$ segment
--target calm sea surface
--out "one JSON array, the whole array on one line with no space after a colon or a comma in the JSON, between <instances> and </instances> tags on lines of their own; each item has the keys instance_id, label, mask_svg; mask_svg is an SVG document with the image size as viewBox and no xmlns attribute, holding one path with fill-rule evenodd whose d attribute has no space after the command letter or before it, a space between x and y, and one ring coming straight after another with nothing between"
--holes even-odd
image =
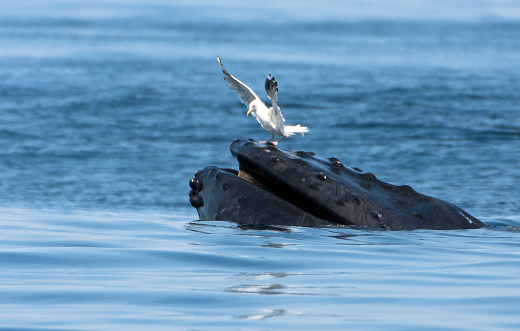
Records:
<instances>
[{"instance_id":1,"label":"calm sea surface","mask_svg":"<svg viewBox=\"0 0 520 331\"><path fill-rule=\"evenodd\" d=\"M334 0L274 2L213 1L27 1L4 1L0 13L0 267L0 330L418 330L519 330L520 321L520 5L514 1L397 1L391 5L381 0L349 4ZM264 97L263 83L268 73L279 80L279 101L288 125L300 123L311 128L307 136L282 140L281 146L339 158L344 164L372 172L383 181L412 186L416 191L452 202L489 225L486 229L459 231L400 231L283 227L245 227L229 222L200 222L188 199L188 179L205 166L237 167L227 147L234 138L266 139L270 136L247 112L234 93L226 88L216 58L218 54L229 71Z\"/></svg>"}]
</instances>

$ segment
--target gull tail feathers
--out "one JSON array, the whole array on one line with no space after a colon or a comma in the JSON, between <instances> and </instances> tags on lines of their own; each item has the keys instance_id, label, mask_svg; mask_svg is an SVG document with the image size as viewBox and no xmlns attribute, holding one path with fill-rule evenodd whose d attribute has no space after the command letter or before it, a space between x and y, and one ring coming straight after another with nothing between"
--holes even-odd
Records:
<instances>
[{"instance_id":1,"label":"gull tail feathers","mask_svg":"<svg viewBox=\"0 0 520 331\"><path fill-rule=\"evenodd\" d=\"M306 134L309 130L308 127L302 126L300 126L299 124L294 126L289 126L285 125L284 128L285 133L284 136L288 137L292 136L297 133L301 133L303 137L305 132Z\"/></svg>"}]
</instances>

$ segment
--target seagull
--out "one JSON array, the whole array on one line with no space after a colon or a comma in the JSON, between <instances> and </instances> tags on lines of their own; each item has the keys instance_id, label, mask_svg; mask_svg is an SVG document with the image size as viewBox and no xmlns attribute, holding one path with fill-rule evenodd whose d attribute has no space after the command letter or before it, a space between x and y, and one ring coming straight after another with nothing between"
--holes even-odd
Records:
<instances>
[{"instance_id":1,"label":"seagull","mask_svg":"<svg viewBox=\"0 0 520 331\"><path fill-rule=\"evenodd\" d=\"M220 59L217 55L217 59L222 68L228 88L236 91L242 103L248 106L247 117L251 114L254 116L263 128L273 135L267 142L273 140L275 135L282 137L272 142L276 146L280 140L298 133L304 134L309 131L307 127L298 125L292 126L284 125L285 120L277 103L278 97L278 92L277 83L274 78L269 74L265 82L265 89L268 97L271 101L272 107L268 108L253 90L225 70Z\"/></svg>"}]
</instances>

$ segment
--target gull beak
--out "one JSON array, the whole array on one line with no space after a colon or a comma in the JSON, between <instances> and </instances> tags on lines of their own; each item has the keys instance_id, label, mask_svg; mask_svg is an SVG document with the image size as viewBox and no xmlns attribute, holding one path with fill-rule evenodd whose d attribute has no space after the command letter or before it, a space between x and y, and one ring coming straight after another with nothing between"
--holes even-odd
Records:
<instances>
[{"instance_id":1,"label":"gull beak","mask_svg":"<svg viewBox=\"0 0 520 331\"><path fill-rule=\"evenodd\" d=\"M247 116L249 116L251 114L252 110L250 108L247 112Z\"/></svg>"}]
</instances>

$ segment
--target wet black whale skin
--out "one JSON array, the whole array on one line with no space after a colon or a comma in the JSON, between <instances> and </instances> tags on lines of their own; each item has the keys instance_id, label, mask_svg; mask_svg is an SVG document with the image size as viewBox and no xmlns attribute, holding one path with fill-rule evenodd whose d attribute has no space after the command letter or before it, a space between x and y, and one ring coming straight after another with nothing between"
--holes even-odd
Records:
<instances>
[{"instance_id":1,"label":"wet black whale skin","mask_svg":"<svg viewBox=\"0 0 520 331\"><path fill-rule=\"evenodd\" d=\"M408 186L396 186L378 180L374 175L357 169L346 167L336 158L325 159L317 157L312 152L294 151L269 144L257 143L251 140L236 140L230 144L230 152L238 160L241 172L247 173L249 178L253 178L260 186L255 185L239 177L237 171L209 166L198 172L190 181L190 202L197 209L200 220L225 220L244 224L261 225L317 226L357 226L401 230L424 229L473 229L485 226L482 222L450 203L418 193Z\"/></svg>"}]
</instances>

